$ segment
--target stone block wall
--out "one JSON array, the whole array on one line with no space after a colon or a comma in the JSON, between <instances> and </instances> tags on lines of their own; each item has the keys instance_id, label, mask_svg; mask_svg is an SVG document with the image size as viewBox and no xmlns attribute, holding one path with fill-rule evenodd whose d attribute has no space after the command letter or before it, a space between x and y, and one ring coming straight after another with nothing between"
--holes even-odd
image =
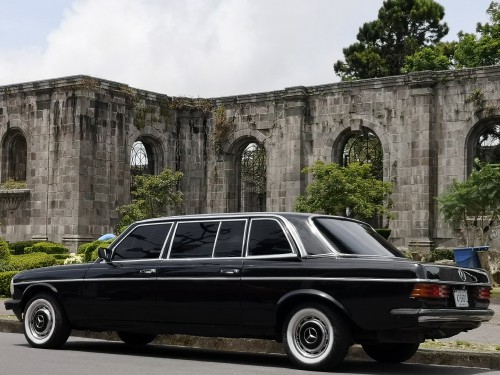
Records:
<instances>
[{"instance_id":1,"label":"stone block wall","mask_svg":"<svg viewBox=\"0 0 500 375\"><path fill-rule=\"evenodd\" d=\"M22 193L17 208L10 207L0 191L0 235L11 242L33 238L66 243L73 248L112 230L119 219L116 207L130 202L130 161L132 144L138 140L146 142L154 149L156 174L167 167L185 173L181 185L185 202L184 213L230 212L239 210L238 162L244 148L251 142L262 142L267 152L266 174L267 178L266 211L293 211L297 196L305 192L310 177L300 171L318 160L338 162L342 160L342 148L349 133L369 128L379 139L383 149L383 177L394 184L393 196L395 219L390 222L393 242L399 246L443 246L455 244L452 230L441 218L434 198L448 187L453 179L464 180L471 168L471 140L475 130L482 124L500 119L500 67L448 72L425 72L402 76L309 87L294 87L271 92L212 99L174 98L133 88L121 83L79 76L0 87L0 147L5 148L4 138L14 129L21 131L27 142L27 177L28 193ZM213 136L216 125L215 111L222 109L231 130L222 140Z\"/></svg>"}]
</instances>

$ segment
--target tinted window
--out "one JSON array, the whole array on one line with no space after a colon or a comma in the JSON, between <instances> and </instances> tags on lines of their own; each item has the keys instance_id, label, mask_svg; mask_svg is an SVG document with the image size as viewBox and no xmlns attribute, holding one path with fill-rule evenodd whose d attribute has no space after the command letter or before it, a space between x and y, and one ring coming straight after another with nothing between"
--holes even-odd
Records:
<instances>
[{"instance_id":1,"label":"tinted window","mask_svg":"<svg viewBox=\"0 0 500 375\"><path fill-rule=\"evenodd\" d=\"M142 225L135 228L118 244L114 251L113 259L118 261L121 260L144 259L158 258L160 254L171 226L170 222L164 224L158 224Z\"/></svg>"},{"instance_id":2,"label":"tinted window","mask_svg":"<svg viewBox=\"0 0 500 375\"><path fill-rule=\"evenodd\" d=\"M176 259L181 258L193 258L212 257L215 242L219 226L219 222L207 222L185 223L180 222L178 225L174 238L170 255L170 258Z\"/></svg>"},{"instance_id":3,"label":"tinted window","mask_svg":"<svg viewBox=\"0 0 500 375\"><path fill-rule=\"evenodd\" d=\"M395 256L403 256L395 247L378 234L368 225L350 221L344 220L325 218L316 218L314 221L317 227L334 248L341 253L349 254L368 255Z\"/></svg>"},{"instance_id":4,"label":"tinted window","mask_svg":"<svg viewBox=\"0 0 500 375\"><path fill-rule=\"evenodd\" d=\"M216 245L214 253L214 257L238 257L242 255L243 240L244 236L245 226L246 221L240 220L242 221L222 221L220 227Z\"/></svg>"},{"instance_id":5,"label":"tinted window","mask_svg":"<svg viewBox=\"0 0 500 375\"><path fill-rule=\"evenodd\" d=\"M248 256L271 255L288 254L293 252L291 247L281 226L276 220L262 219L257 220L252 220L248 248Z\"/></svg>"}]
</instances>

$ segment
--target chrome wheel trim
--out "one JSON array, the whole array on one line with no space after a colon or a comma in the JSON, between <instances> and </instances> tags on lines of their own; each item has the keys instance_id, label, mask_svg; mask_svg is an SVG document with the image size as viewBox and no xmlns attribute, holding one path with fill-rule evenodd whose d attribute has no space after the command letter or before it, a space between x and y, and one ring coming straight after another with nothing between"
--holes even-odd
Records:
<instances>
[{"instance_id":1,"label":"chrome wheel trim","mask_svg":"<svg viewBox=\"0 0 500 375\"><path fill-rule=\"evenodd\" d=\"M287 328L287 339L291 351L297 359L304 363L311 364L318 363L331 353L334 340L333 328L331 323L327 316L317 309L307 308L299 311L293 315Z\"/></svg>"},{"instance_id":2,"label":"chrome wheel trim","mask_svg":"<svg viewBox=\"0 0 500 375\"><path fill-rule=\"evenodd\" d=\"M35 344L43 344L51 338L55 328L55 312L51 303L44 299L38 299L29 305L24 317L24 327L26 333Z\"/></svg>"}]
</instances>

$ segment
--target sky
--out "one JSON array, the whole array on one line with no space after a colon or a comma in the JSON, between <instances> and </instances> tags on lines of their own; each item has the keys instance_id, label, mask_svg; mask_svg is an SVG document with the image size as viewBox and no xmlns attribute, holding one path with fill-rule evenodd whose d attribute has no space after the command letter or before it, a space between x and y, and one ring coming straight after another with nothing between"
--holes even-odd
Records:
<instances>
[{"instance_id":1,"label":"sky","mask_svg":"<svg viewBox=\"0 0 500 375\"><path fill-rule=\"evenodd\" d=\"M342 49L355 42L358 29L362 24L376 19L384 0L0 0L3 15L0 25L0 86L81 74L122 83L133 87L173 96L212 98L278 90L289 87L322 85L340 81L333 71L333 64L343 57ZM477 22L489 22L486 10L492 0L436 0L446 9L444 20L451 30L445 40L457 40L458 31L475 32Z\"/></svg>"}]
</instances>

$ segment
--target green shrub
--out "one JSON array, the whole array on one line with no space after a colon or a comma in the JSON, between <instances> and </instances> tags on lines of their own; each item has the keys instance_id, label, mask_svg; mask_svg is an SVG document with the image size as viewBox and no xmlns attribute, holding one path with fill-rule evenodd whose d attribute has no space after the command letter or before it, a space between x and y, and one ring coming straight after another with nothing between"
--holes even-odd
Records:
<instances>
[{"instance_id":1,"label":"green shrub","mask_svg":"<svg viewBox=\"0 0 500 375\"><path fill-rule=\"evenodd\" d=\"M16 271L9 271L5 272L0 272L0 295L2 296L11 297L10 288L10 283L13 276L19 272Z\"/></svg>"},{"instance_id":2,"label":"green shrub","mask_svg":"<svg viewBox=\"0 0 500 375\"><path fill-rule=\"evenodd\" d=\"M8 244L6 241L0 238L0 262L4 262L8 263L11 255L10 252Z\"/></svg>"},{"instance_id":3,"label":"green shrub","mask_svg":"<svg viewBox=\"0 0 500 375\"><path fill-rule=\"evenodd\" d=\"M431 250L431 254L430 261L434 262L442 260L454 260L454 254L453 249L449 248L437 248Z\"/></svg>"},{"instance_id":4,"label":"green shrub","mask_svg":"<svg viewBox=\"0 0 500 375\"><path fill-rule=\"evenodd\" d=\"M85 243L79 246L77 250L77 254L85 254L86 249L90 246L93 246L93 242L89 242L91 243Z\"/></svg>"},{"instance_id":5,"label":"green shrub","mask_svg":"<svg viewBox=\"0 0 500 375\"><path fill-rule=\"evenodd\" d=\"M94 261L98 258L97 253L99 247L105 247L112 241L101 241L97 240L92 242L85 247L84 252L84 257L83 261L86 262L90 262Z\"/></svg>"},{"instance_id":6,"label":"green shrub","mask_svg":"<svg viewBox=\"0 0 500 375\"><path fill-rule=\"evenodd\" d=\"M44 253L30 253L32 254L15 255L11 256L10 263L12 270L20 271L25 270L44 267L55 265L57 261L53 255Z\"/></svg>"},{"instance_id":7,"label":"green shrub","mask_svg":"<svg viewBox=\"0 0 500 375\"><path fill-rule=\"evenodd\" d=\"M69 254L69 249L60 244L58 244L50 242L40 242L33 244L31 252L33 252L31 253L40 252L48 254Z\"/></svg>"},{"instance_id":8,"label":"green shrub","mask_svg":"<svg viewBox=\"0 0 500 375\"><path fill-rule=\"evenodd\" d=\"M386 239L389 239L391 233L391 229L385 228L377 228L379 229L375 229L377 233Z\"/></svg>"},{"instance_id":9,"label":"green shrub","mask_svg":"<svg viewBox=\"0 0 500 375\"><path fill-rule=\"evenodd\" d=\"M17 241L19 242L14 242L9 244L9 247L11 254L16 255L20 255L25 253L24 250L26 247L30 247L37 243L39 241Z\"/></svg>"}]
</instances>

